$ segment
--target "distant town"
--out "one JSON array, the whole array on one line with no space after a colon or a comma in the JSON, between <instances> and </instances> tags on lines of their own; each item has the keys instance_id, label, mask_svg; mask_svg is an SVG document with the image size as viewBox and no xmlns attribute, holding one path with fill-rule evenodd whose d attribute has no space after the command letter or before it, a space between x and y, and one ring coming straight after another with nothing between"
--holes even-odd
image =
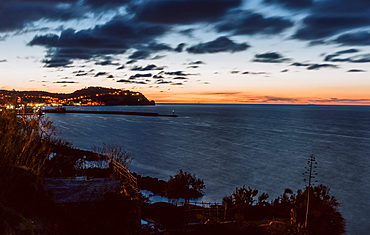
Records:
<instances>
[{"instance_id":1,"label":"distant town","mask_svg":"<svg viewBox=\"0 0 370 235\"><path fill-rule=\"evenodd\" d=\"M142 93L121 89L98 87L89 87L70 93L52 93L44 91L18 91L0 90L0 106L6 106L9 108L17 106L41 107L46 106L94 106L117 105L155 105L155 101L149 101Z\"/></svg>"}]
</instances>

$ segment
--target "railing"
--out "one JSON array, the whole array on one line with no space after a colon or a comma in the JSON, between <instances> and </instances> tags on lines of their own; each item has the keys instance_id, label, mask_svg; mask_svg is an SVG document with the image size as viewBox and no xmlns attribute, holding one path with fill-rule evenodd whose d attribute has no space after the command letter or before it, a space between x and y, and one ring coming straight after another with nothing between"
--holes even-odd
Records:
<instances>
[{"instance_id":1,"label":"railing","mask_svg":"<svg viewBox=\"0 0 370 235\"><path fill-rule=\"evenodd\" d=\"M125 167L120 163L117 161L113 159L111 159L111 163L113 166L114 170L118 175L119 180L121 180L125 181L125 184L123 184L123 190L126 195L127 193L126 189L128 189L129 188L124 186L128 186L132 188L130 189L133 190L136 192L138 191L138 186L136 177L133 176L126 167Z\"/></svg>"},{"instance_id":2,"label":"railing","mask_svg":"<svg viewBox=\"0 0 370 235\"><path fill-rule=\"evenodd\" d=\"M201 222L205 223L208 221L212 221L221 222L226 221L227 209L227 208L226 204L219 203L203 202L197 202L193 201L195 202L187 202L189 203L181 202L173 202L172 204L176 205L177 206L182 206L185 208L186 212L187 222L190 223L197 223Z\"/></svg>"}]
</instances>

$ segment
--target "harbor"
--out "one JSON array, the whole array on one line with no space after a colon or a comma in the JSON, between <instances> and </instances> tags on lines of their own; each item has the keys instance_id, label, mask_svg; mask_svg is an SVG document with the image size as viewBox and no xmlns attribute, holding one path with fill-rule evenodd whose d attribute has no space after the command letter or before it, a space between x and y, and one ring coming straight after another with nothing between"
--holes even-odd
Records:
<instances>
[{"instance_id":1,"label":"harbor","mask_svg":"<svg viewBox=\"0 0 370 235\"><path fill-rule=\"evenodd\" d=\"M124 115L129 115L144 116L163 117L178 117L178 115L175 115L173 111L173 113L168 115L164 114L155 113L151 112L136 112L116 111L95 111L75 110L67 110L64 108L57 108L55 109L47 109L42 111L45 113L62 113L60 114L67 113L72 113L91 114L105 114Z\"/></svg>"}]
</instances>

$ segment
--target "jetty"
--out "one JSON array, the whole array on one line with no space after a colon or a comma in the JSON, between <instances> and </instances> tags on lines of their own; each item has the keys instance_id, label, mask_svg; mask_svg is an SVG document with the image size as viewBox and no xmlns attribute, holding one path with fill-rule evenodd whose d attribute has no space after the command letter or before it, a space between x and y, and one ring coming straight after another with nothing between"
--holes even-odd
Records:
<instances>
[{"instance_id":1,"label":"jetty","mask_svg":"<svg viewBox=\"0 0 370 235\"><path fill-rule=\"evenodd\" d=\"M71 110L67 110L51 109L47 109L42 111L45 113L72 113L91 114L106 114L123 115L127 115L146 116L167 117L178 117L178 116L173 114L169 115L155 113L149 112L136 112L116 111L91 111Z\"/></svg>"}]
</instances>

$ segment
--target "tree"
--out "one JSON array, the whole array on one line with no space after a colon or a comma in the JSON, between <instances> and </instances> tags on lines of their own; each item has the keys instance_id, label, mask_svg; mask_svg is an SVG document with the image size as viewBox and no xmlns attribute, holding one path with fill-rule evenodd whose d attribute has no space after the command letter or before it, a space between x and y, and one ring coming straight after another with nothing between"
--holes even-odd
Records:
<instances>
[{"instance_id":1,"label":"tree","mask_svg":"<svg viewBox=\"0 0 370 235\"><path fill-rule=\"evenodd\" d=\"M315 180L317 164L315 157L312 155L308 158L306 170L303 174L308 178L303 180L309 184L304 191L298 190L295 200L294 209L297 215L297 223L311 234L344 234L345 223L343 218L338 209L339 203L335 197L329 195L330 189L326 186L322 185L314 186Z\"/></svg>"},{"instance_id":2,"label":"tree","mask_svg":"<svg viewBox=\"0 0 370 235\"><path fill-rule=\"evenodd\" d=\"M102 148L94 146L93 149L94 152L98 158L105 161L109 166L113 172L115 176L121 183L121 192L127 196L131 196L132 198L136 198L137 196L138 187L137 182L137 178L129 171L129 167L133 159L132 155L117 145L108 145L104 144Z\"/></svg>"},{"instance_id":3,"label":"tree","mask_svg":"<svg viewBox=\"0 0 370 235\"><path fill-rule=\"evenodd\" d=\"M269 195L267 193L263 192L258 198L258 202L259 204L263 204L267 202L266 201L269 197Z\"/></svg>"},{"instance_id":4,"label":"tree","mask_svg":"<svg viewBox=\"0 0 370 235\"><path fill-rule=\"evenodd\" d=\"M43 176L46 170L45 165L55 145L63 144L63 140L59 137L59 133L55 129L50 120L42 116L36 115L26 115L18 116L16 110L7 109L3 108L0 114L0 200L0 204L4 203L15 198L19 193L15 193L20 187L14 182L18 182L19 178L32 178L25 176ZM24 185L23 189L28 188Z\"/></svg>"},{"instance_id":5,"label":"tree","mask_svg":"<svg viewBox=\"0 0 370 235\"><path fill-rule=\"evenodd\" d=\"M1 111L0 118L0 169L5 169L11 166L15 166L27 168L28 170L37 175L43 174L45 164L54 145L60 144L64 143L50 120L42 116L36 115L26 115L18 116L15 110L5 110Z\"/></svg>"},{"instance_id":6,"label":"tree","mask_svg":"<svg viewBox=\"0 0 370 235\"><path fill-rule=\"evenodd\" d=\"M236 187L236 190L231 195L224 197L223 202L229 206L232 205L240 204L244 204L250 206L252 206L255 201L257 201L253 198L258 194L258 190L252 189L248 186L248 188L246 188L245 184L244 186L240 188ZM268 198L268 194L263 193L261 196L261 201L265 200Z\"/></svg>"},{"instance_id":7,"label":"tree","mask_svg":"<svg viewBox=\"0 0 370 235\"><path fill-rule=\"evenodd\" d=\"M330 189L326 186L320 184L320 185L308 188L303 191L298 189L295 205L295 209L297 214L297 223L302 225L305 221L306 211L306 207L308 192L310 189L310 204L308 218L309 222L307 228L309 234L343 234L345 231L345 222L342 216L338 210L339 203L335 197L329 195Z\"/></svg>"},{"instance_id":8,"label":"tree","mask_svg":"<svg viewBox=\"0 0 370 235\"><path fill-rule=\"evenodd\" d=\"M170 176L170 179L168 180L167 189L167 197L171 199L178 199L183 198L187 202L189 202L189 200L198 198L204 195L203 190L205 189L205 185L203 180L196 178L195 174L193 174L180 170L179 173L173 176Z\"/></svg>"}]
</instances>

